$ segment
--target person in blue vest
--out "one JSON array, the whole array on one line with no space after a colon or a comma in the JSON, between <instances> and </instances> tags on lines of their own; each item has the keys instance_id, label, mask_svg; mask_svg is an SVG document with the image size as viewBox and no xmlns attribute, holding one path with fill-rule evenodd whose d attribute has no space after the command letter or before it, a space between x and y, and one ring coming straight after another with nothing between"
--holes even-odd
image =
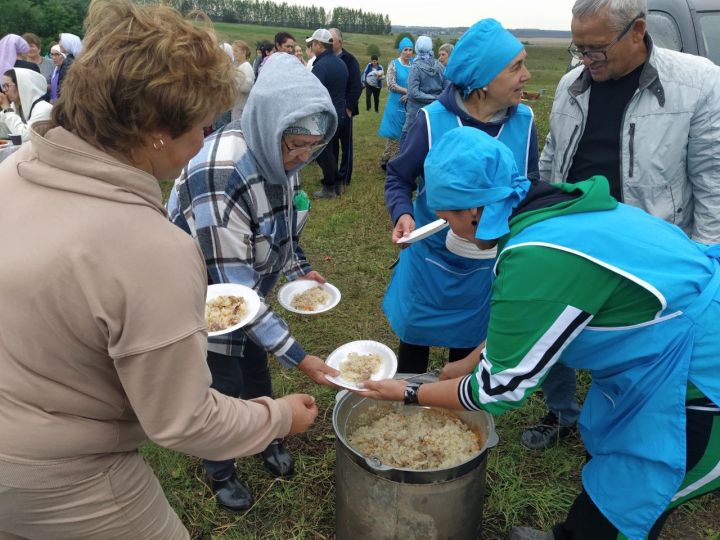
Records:
<instances>
[{"instance_id":1,"label":"person in blue vest","mask_svg":"<svg viewBox=\"0 0 720 540\"><path fill-rule=\"evenodd\" d=\"M446 132L461 125L473 127L496 137L512 151L520 172L535 177L538 169L538 146L532 110L520 102L522 89L531 76L525 64L526 53L521 43L494 19L484 19L473 25L459 40L445 70L445 76L451 83L435 102L421 109L407 135L400 154L389 163L385 186L385 200L394 227L391 238L395 242L415 229L434 221L437 217L428 209L423 176L423 163L428 152ZM400 372L422 373L427 370L430 346L448 347L450 360L455 361L465 357L484 339L487 325L494 250L480 250L449 232L445 231L414 244L402 251L383 302L383 308L393 330L400 340L398 359ZM413 191L418 192L413 204Z\"/></svg>"},{"instance_id":2,"label":"person in blue vest","mask_svg":"<svg viewBox=\"0 0 720 540\"><path fill-rule=\"evenodd\" d=\"M497 414L521 406L557 363L592 372L592 380L578 424L589 458L582 472L583 491L575 500L564 522L555 526L551 533L519 526L511 531L510 539L656 539L669 513L682 503L720 488L720 331L720 243L710 246L690 240L681 229L632 206L619 203L610 195L609 181L601 175L574 184L531 181L518 172L515 157L508 148L481 131L462 126L447 133L430 151L425 164L428 204L460 236L484 249L498 247L487 341L463 362L465 375L420 386L393 379L364 383L367 397L455 409L484 410Z\"/></svg>"},{"instance_id":3,"label":"person in blue vest","mask_svg":"<svg viewBox=\"0 0 720 540\"><path fill-rule=\"evenodd\" d=\"M388 139L381 160L381 167L386 170L387 162L397 154L403 126L405 121L408 78L413 59L413 42L405 36L398 44L398 50L401 55L389 64L386 77L389 93L378 134Z\"/></svg>"}]
</instances>

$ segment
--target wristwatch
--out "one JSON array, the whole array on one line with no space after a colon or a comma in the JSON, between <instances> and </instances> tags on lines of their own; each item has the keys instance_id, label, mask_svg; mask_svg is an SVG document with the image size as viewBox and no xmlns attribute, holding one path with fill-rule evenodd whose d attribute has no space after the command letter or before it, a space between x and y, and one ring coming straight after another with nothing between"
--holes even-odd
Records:
<instances>
[{"instance_id":1,"label":"wristwatch","mask_svg":"<svg viewBox=\"0 0 720 540\"><path fill-rule=\"evenodd\" d=\"M418 399L418 393L419 387L424 383L408 383L405 388L404 397L404 401L403 399L405 405L415 405L419 404Z\"/></svg>"},{"instance_id":2,"label":"wristwatch","mask_svg":"<svg viewBox=\"0 0 720 540\"><path fill-rule=\"evenodd\" d=\"M10 108L9 108L1 110L4 113L13 113L15 112L14 109Z\"/></svg>"}]
</instances>

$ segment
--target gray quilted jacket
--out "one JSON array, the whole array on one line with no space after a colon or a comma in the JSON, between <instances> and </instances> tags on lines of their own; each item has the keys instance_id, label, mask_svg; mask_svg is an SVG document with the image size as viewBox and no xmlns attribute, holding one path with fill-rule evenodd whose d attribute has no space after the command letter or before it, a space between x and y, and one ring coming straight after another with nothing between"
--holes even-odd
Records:
<instances>
[{"instance_id":1,"label":"gray quilted jacket","mask_svg":"<svg viewBox=\"0 0 720 540\"><path fill-rule=\"evenodd\" d=\"M626 107L622 124L620 161L623 202L641 208L654 215L679 226L695 240L705 243L720 243L720 68L706 59L653 46L647 35L646 42L650 51L649 59L642 71L638 89ZM550 117L550 130L539 162L540 178L552 182L562 182L566 179L586 123L590 91L590 74L582 65L563 76L558 86Z\"/></svg>"}]
</instances>

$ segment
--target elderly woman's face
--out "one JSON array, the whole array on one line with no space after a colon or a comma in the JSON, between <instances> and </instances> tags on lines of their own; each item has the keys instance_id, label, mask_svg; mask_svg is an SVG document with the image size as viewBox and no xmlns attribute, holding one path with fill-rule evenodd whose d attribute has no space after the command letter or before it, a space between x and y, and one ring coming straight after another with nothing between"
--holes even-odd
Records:
<instances>
[{"instance_id":1,"label":"elderly woman's face","mask_svg":"<svg viewBox=\"0 0 720 540\"><path fill-rule=\"evenodd\" d=\"M304 135L295 134L291 135L286 135L282 136L282 156L284 168L287 172L311 160L314 154L325 146L322 142L323 138L321 135Z\"/></svg>"},{"instance_id":2,"label":"elderly woman's face","mask_svg":"<svg viewBox=\"0 0 720 540\"><path fill-rule=\"evenodd\" d=\"M520 104L523 89L527 81L531 80L531 76L525 62L526 53L523 49L509 64L506 68L491 81L488 85L487 97L491 99L503 108Z\"/></svg>"},{"instance_id":3,"label":"elderly woman's face","mask_svg":"<svg viewBox=\"0 0 720 540\"><path fill-rule=\"evenodd\" d=\"M401 56L404 60L408 60L412 58L413 52L413 48L411 47L405 47L401 52Z\"/></svg>"},{"instance_id":4,"label":"elderly woman's face","mask_svg":"<svg viewBox=\"0 0 720 540\"><path fill-rule=\"evenodd\" d=\"M62 65L64 59L63 55L59 52L51 52L51 56L53 64L58 67Z\"/></svg>"}]
</instances>

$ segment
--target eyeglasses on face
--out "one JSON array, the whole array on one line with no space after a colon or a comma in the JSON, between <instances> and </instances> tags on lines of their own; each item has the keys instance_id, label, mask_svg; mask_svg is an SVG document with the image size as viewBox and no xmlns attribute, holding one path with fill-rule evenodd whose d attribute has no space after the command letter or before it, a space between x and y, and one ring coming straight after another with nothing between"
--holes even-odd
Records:
<instances>
[{"instance_id":1,"label":"eyeglasses on face","mask_svg":"<svg viewBox=\"0 0 720 540\"><path fill-rule=\"evenodd\" d=\"M607 52L623 38L630 30L636 21L645 17L645 13L640 13L628 23L628 24L612 42L603 49L586 50L582 50L572 45L568 48L568 52L575 58L581 61L586 57L592 62L607 62Z\"/></svg>"},{"instance_id":2,"label":"eyeglasses on face","mask_svg":"<svg viewBox=\"0 0 720 540\"><path fill-rule=\"evenodd\" d=\"M326 143L315 144L313 145L293 146L291 147L283 136L282 142L289 156L294 157L298 157L302 155L311 155L325 147Z\"/></svg>"},{"instance_id":3,"label":"eyeglasses on face","mask_svg":"<svg viewBox=\"0 0 720 540\"><path fill-rule=\"evenodd\" d=\"M6 92L8 91L10 87L16 87L17 85L13 83L2 83L4 84L0 85L0 90L4 91L2 92Z\"/></svg>"}]
</instances>

